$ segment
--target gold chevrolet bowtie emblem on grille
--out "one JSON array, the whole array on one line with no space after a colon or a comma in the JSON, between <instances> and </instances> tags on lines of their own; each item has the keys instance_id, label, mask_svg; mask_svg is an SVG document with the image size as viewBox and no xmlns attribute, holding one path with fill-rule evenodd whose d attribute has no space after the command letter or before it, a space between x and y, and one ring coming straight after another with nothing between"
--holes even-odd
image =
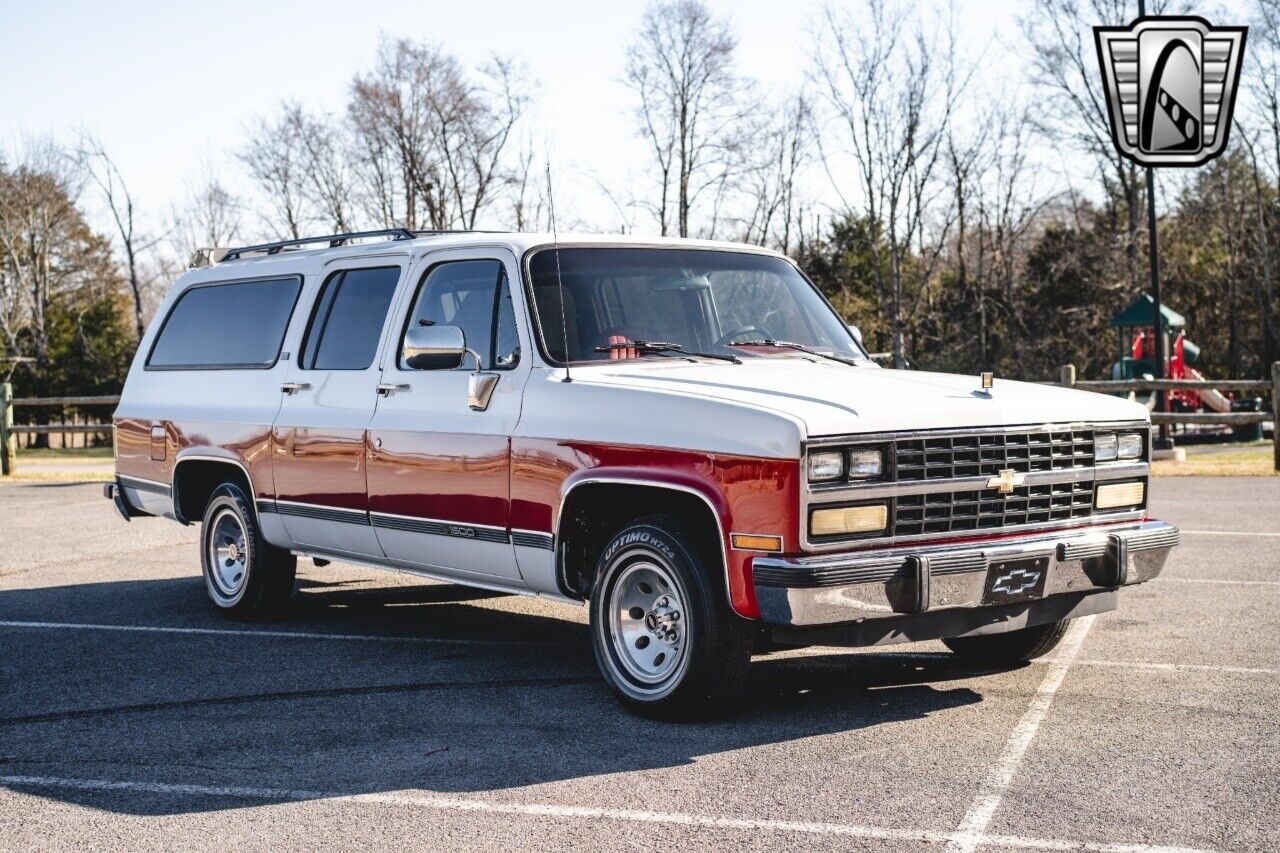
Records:
<instances>
[{"instance_id":1,"label":"gold chevrolet bowtie emblem on grille","mask_svg":"<svg viewBox=\"0 0 1280 853\"><path fill-rule=\"evenodd\" d=\"M989 488L995 488L1002 494L1011 494L1016 487L1023 485L1026 477L1025 473L1016 472L1011 469L1005 469L999 471L997 476L990 477L985 485Z\"/></svg>"}]
</instances>

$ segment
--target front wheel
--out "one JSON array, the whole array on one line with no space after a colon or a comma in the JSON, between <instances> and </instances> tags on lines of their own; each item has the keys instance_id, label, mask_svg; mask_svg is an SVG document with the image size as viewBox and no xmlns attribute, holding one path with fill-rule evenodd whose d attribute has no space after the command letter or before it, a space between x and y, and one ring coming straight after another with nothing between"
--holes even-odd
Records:
<instances>
[{"instance_id":1,"label":"front wheel","mask_svg":"<svg viewBox=\"0 0 1280 853\"><path fill-rule=\"evenodd\" d=\"M222 613L233 618L265 618L276 614L284 608L292 593L296 571L296 557L288 551L274 547L263 538L249 499L237 483L225 483L214 491L204 512L201 540L202 567L210 599Z\"/></svg>"},{"instance_id":2,"label":"front wheel","mask_svg":"<svg viewBox=\"0 0 1280 853\"><path fill-rule=\"evenodd\" d=\"M728 604L718 562L701 557L695 540L671 518L653 516L628 525L611 539L599 558L590 607L591 632L596 660L608 685L629 708L647 716L671 718L702 716L724 705L741 687L755 634L751 623L732 612Z\"/></svg>"},{"instance_id":3,"label":"front wheel","mask_svg":"<svg viewBox=\"0 0 1280 853\"><path fill-rule=\"evenodd\" d=\"M1068 629L1070 620L1065 619L1058 621L999 634L944 639L943 643L955 654L969 663L979 666L1010 666L1027 662L1046 654L1059 644Z\"/></svg>"}]
</instances>

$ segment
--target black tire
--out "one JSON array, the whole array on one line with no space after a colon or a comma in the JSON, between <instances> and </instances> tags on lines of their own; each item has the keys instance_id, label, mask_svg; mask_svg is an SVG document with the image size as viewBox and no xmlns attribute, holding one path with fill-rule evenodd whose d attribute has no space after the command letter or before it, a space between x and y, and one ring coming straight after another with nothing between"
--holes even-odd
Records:
<instances>
[{"instance_id":1,"label":"black tire","mask_svg":"<svg viewBox=\"0 0 1280 853\"><path fill-rule=\"evenodd\" d=\"M644 716L666 719L702 718L724 707L740 691L756 634L755 624L735 614L729 606L721 567L675 519L662 516L649 516L630 524L615 534L599 555L590 603L590 624L595 658L606 683L629 709ZM653 666L648 669L640 659L651 647Z\"/></svg>"},{"instance_id":2,"label":"black tire","mask_svg":"<svg viewBox=\"0 0 1280 853\"><path fill-rule=\"evenodd\" d=\"M1005 633L944 639L943 643L955 654L968 662L981 667L1010 666L1027 662L1046 654L1059 644L1068 629L1070 620L1066 619Z\"/></svg>"},{"instance_id":3,"label":"black tire","mask_svg":"<svg viewBox=\"0 0 1280 853\"><path fill-rule=\"evenodd\" d=\"M296 556L270 544L263 538L251 502L237 483L224 483L213 492L204 512L200 547L203 574L210 599L222 614L235 619L261 619L277 615L286 608L292 593L296 572Z\"/></svg>"}]
</instances>

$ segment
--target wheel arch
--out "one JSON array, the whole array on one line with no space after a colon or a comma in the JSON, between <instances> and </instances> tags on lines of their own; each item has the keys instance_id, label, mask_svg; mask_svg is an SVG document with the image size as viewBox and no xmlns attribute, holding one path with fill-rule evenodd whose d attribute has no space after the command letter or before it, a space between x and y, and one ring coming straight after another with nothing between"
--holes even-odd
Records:
<instances>
[{"instance_id":1,"label":"wheel arch","mask_svg":"<svg viewBox=\"0 0 1280 853\"><path fill-rule=\"evenodd\" d=\"M728 555L726 549L726 524L727 508L722 493L692 482L661 480L623 472L609 474L598 473L571 479L565 483L554 523L557 584L565 595L578 600L585 600L587 583L595 569L594 561L585 564L597 547L602 548L624 520L660 512L674 514L692 509L699 520L694 529L708 535L709 545L707 556L719 561L718 575L724 586L724 593L731 606ZM673 510L672 496L678 496Z\"/></svg>"},{"instance_id":2,"label":"wheel arch","mask_svg":"<svg viewBox=\"0 0 1280 853\"><path fill-rule=\"evenodd\" d=\"M200 453L181 455L175 463L172 479L172 490L175 518L186 525L201 518L212 492L224 482L235 481L245 488L250 507L257 521L256 493L251 475L243 462L234 458Z\"/></svg>"}]
</instances>

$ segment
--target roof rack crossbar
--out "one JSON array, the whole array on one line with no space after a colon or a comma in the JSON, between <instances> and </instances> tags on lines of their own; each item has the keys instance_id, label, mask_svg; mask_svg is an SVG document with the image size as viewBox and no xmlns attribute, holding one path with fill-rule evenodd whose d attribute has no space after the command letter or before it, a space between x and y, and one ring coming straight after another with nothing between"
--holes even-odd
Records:
<instances>
[{"instance_id":1,"label":"roof rack crossbar","mask_svg":"<svg viewBox=\"0 0 1280 853\"><path fill-rule=\"evenodd\" d=\"M227 261L242 259L244 255L263 253L270 255L278 254L284 249L318 243L327 243L329 247L340 247L356 239L382 237L393 241L417 239L415 233L405 228L386 229L319 236L266 243L230 249L220 260Z\"/></svg>"}]
</instances>

